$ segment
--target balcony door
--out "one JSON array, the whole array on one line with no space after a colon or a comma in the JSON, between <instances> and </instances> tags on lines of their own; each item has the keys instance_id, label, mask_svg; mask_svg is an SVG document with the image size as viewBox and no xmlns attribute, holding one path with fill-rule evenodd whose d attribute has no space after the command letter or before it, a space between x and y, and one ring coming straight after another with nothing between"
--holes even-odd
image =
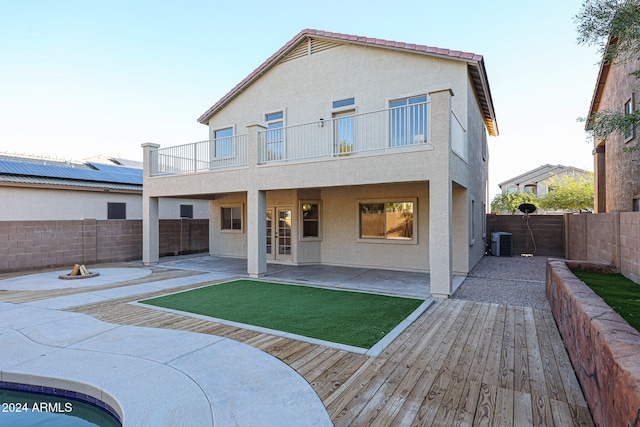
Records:
<instances>
[{"instance_id":1,"label":"balcony door","mask_svg":"<svg viewBox=\"0 0 640 427\"><path fill-rule=\"evenodd\" d=\"M269 207L266 211L266 251L267 259L281 261L293 261L293 249L292 228L293 224L292 217L292 207Z\"/></svg>"},{"instance_id":2,"label":"balcony door","mask_svg":"<svg viewBox=\"0 0 640 427\"><path fill-rule=\"evenodd\" d=\"M355 151L353 129L353 122L355 110L349 110L333 113L334 127L334 153L340 156L349 155Z\"/></svg>"}]
</instances>

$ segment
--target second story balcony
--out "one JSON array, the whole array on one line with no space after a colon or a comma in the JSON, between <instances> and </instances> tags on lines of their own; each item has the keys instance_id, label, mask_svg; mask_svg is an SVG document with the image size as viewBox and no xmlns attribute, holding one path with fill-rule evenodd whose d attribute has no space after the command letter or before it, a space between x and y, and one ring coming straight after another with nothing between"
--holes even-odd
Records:
<instances>
[{"instance_id":1,"label":"second story balcony","mask_svg":"<svg viewBox=\"0 0 640 427\"><path fill-rule=\"evenodd\" d=\"M248 134L229 136L212 140L159 149L151 153L150 176L158 176L199 172L250 166L250 159L258 165L306 161L393 152L409 148L433 149L429 141L430 118L428 101L360 114L348 114L304 124L289 126L272 126L268 129L261 127L253 141ZM466 132L457 117L451 111L451 148L464 158L466 154ZM258 153L251 156L250 152Z\"/></svg>"}]
</instances>

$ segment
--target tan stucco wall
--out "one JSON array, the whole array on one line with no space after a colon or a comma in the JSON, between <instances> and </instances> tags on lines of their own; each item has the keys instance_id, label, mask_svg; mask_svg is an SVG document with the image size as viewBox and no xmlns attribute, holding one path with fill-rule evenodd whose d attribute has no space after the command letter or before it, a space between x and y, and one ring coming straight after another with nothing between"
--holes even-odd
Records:
<instances>
[{"instance_id":1,"label":"tan stucco wall","mask_svg":"<svg viewBox=\"0 0 640 427\"><path fill-rule=\"evenodd\" d=\"M255 258L258 247L253 233L248 240L247 229L255 229L255 221L239 233L220 233L220 205L243 204L244 217L261 218L264 191L267 207L281 205L292 206L294 214L296 244L293 263L319 263L426 271L433 265L432 280L442 288L432 289L434 295L445 296L450 294L451 273L466 273L484 253L483 225L484 217L483 205L486 201L487 157L482 158L482 141L486 136L486 130L471 83L466 62L366 46L344 45L274 66L214 115L209 122L210 131L232 126L236 135L249 134L249 164L232 169L170 176L145 177L145 197L200 196L211 199L210 254ZM353 97L357 114L387 109L391 100L429 93L428 143L369 154L257 165L257 132L265 123L265 114L284 110L284 126L308 123L332 117L332 102ZM418 198L418 217L417 245L357 242L358 225L357 204L358 198L377 199L397 196ZM322 199L323 237L321 241L301 242L297 239L300 201L306 199ZM466 132L466 148L462 156L451 153L451 109L455 112ZM475 200L475 236L470 236L469 209ZM248 271L259 276L261 271Z\"/></svg>"},{"instance_id":2,"label":"tan stucco wall","mask_svg":"<svg viewBox=\"0 0 640 427\"><path fill-rule=\"evenodd\" d=\"M471 207L471 201L474 201L473 218L469 218L468 230L474 229L474 235L468 235L469 254L468 259L468 268L462 271L468 272L485 255L486 225L486 214L489 203L488 186L489 172L488 168L490 147L489 146L489 138L475 93L470 88L467 92L468 104L467 125L468 147L468 169L469 178L466 185L469 211Z\"/></svg>"},{"instance_id":3,"label":"tan stucco wall","mask_svg":"<svg viewBox=\"0 0 640 427\"><path fill-rule=\"evenodd\" d=\"M82 191L42 189L14 187L0 187L0 200L4 200L0 205L0 220L76 220L84 218L107 219L107 203L126 203L126 211L127 219L142 219L141 200L141 195L129 194L106 193Z\"/></svg>"},{"instance_id":4,"label":"tan stucco wall","mask_svg":"<svg viewBox=\"0 0 640 427\"><path fill-rule=\"evenodd\" d=\"M292 190L267 192L267 207L291 207L293 211L292 235L294 243L294 251L293 262L300 264L328 264L416 271L429 271L429 231L428 227L429 211L429 191L427 182L400 185L394 184L355 187L351 186L326 188L314 191L298 191ZM385 241L363 241L359 239L359 202L387 202L405 200L412 201L416 198L417 235L413 243ZM237 257L246 257L246 226L242 233L220 232L220 207L241 204L246 207L246 197L242 194L222 195L211 202L210 218L210 254ZM319 201L321 206L321 218L322 236L320 240L306 241L300 238L301 203L305 201Z\"/></svg>"},{"instance_id":5,"label":"tan stucco wall","mask_svg":"<svg viewBox=\"0 0 640 427\"><path fill-rule=\"evenodd\" d=\"M429 195L428 182L419 183L400 185L393 184L376 186L327 188L322 190L323 199L324 229L322 245L322 262L326 264L339 265L350 265L366 267L419 271L429 271ZM414 238L416 244L408 244L403 242L377 241L364 241L359 239L359 201L373 201L388 202L412 199L417 197L417 212L413 214L417 220L417 234Z\"/></svg>"},{"instance_id":6,"label":"tan stucco wall","mask_svg":"<svg viewBox=\"0 0 640 427\"><path fill-rule=\"evenodd\" d=\"M76 220L84 218L107 219L107 203L126 203L126 213L127 219L142 219L142 194L109 193L86 191L45 189L18 187L12 186L10 187L0 187L0 217L2 221L19 220L25 221L32 220ZM160 219L176 219L180 217L180 204L193 204L194 219L208 219L208 202L200 200L176 199L161 199L160 204Z\"/></svg>"},{"instance_id":7,"label":"tan stucco wall","mask_svg":"<svg viewBox=\"0 0 640 427\"><path fill-rule=\"evenodd\" d=\"M354 97L356 113L376 111L388 108L390 100L414 95L426 94L434 88L444 85L450 86L458 98L453 101L454 110L466 117L467 66L464 62L431 57L377 48L352 45L343 45L308 56L276 65L220 111L209 122L211 130L235 124L237 134L246 133L245 126L252 123L264 123L266 113L285 110L285 126L313 122L321 118L330 119L333 101Z\"/></svg>"}]
</instances>

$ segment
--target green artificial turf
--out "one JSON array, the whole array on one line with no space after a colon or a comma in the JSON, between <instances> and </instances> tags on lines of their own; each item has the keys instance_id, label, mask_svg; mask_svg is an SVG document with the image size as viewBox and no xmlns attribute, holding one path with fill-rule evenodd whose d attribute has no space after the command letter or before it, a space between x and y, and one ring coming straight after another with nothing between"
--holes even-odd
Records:
<instances>
[{"instance_id":1,"label":"green artificial turf","mask_svg":"<svg viewBox=\"0 0 640 427\"><path fill-rule=\"evenodd\" d=\"M623 276L622 274L609 274L586 272L574 271L573 273L584 282L610 306L628 322L631 326L640 332L640 285Z\"/></svg>"},{"instance_id":2,"label":"green artificial turf","mask_svg":"<svg viewBox=\"0 0 640 427\"><path fill-rule=\"evenodd\" d=\"M238 280L147 300L141 302L146 304L213 317L282 331L319 339L369 349L420 305L422 300L334 290L248 280Z\"/></svg>"}]
</instances>

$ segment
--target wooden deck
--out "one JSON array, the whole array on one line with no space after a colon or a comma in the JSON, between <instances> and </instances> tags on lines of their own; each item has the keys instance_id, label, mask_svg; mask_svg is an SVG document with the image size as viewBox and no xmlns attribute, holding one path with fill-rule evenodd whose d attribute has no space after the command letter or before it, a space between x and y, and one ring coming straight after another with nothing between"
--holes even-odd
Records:
<instances>
[{"instance_id":1,"label":"wooden deck","mask_svg":"<svg viewBox=\"0 0 640 427\"><path fill-rule=\"evenodd\" d=\"M476 425L525 426L544 425L549 426L594 425L550 311L519 307L454 300L437 301L379 356L375 358L230 326L127 304L142 297L138 296L77 307L73 311L85 313L108 322L151 327L185 330L227 337L256 347L284 361L306 379L320 396L336 426L453 426ZM20 302L68 294L71 290L61 291L0 291L0 301ZM156 269L144 281L159 280L191 273L163 269ZM136 281L109 286L125 286L140 282Z\"/></svg>"}]
</instances>

